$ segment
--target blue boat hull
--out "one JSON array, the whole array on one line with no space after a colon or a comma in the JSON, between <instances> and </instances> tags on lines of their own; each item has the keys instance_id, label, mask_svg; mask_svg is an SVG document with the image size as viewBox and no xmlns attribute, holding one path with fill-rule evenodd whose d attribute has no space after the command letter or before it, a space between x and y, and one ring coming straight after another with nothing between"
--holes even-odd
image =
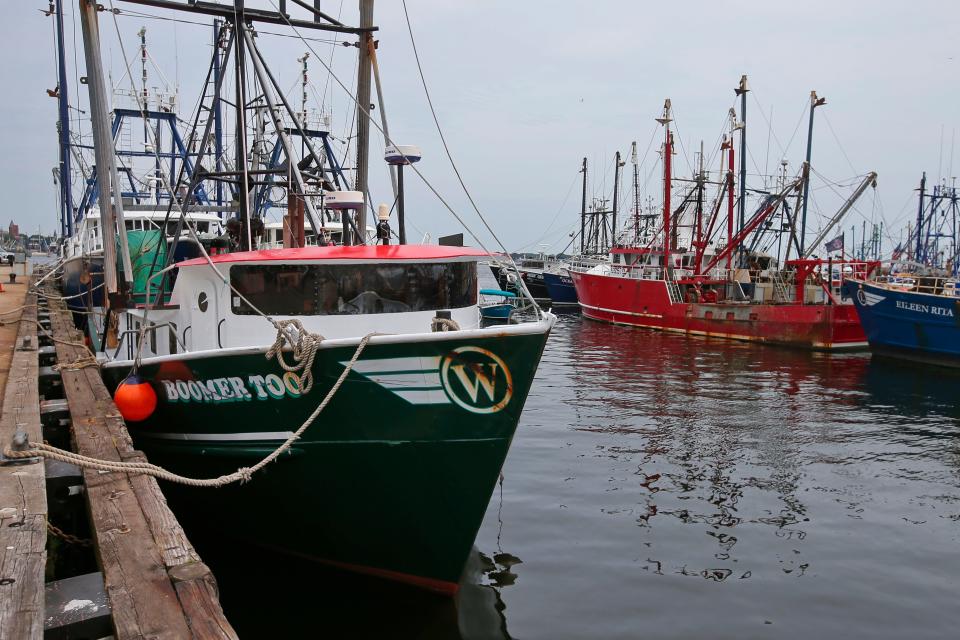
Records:
<instances>
[{"instance_id":1,"label":"blue boat hull","mask_svg":"<svg viewBox=\"0 0 960 640\"><path fill-rule=\"evenodd\" d=\"M543 273L533 270L527 270L520 268L520 275L527 287L531 295L538 300L544 300L549 299L549 294L543 280ZM490 267L492 273L497 280L499 287L504 290L511 291L516 291L517 287L508 282L506 270L491 264Z\"/></svg>"},{"instance_id":2,"label":"blue boat hull","mask_svg":"<svg viewBox=\"0 0 960 640\"><path fill-rule=\"evenodd\" d=\"M87 310L88 305L95 308L104 306L104 280L103 257L74 257L66 260L63 265L62 288L68 306L71 310L80 311Z\"/></svg>"},{"instance_id":3,"label":"blue boat hull","mask_svg":"<svg viewBox=\"0 0 960 640\"><path fill-rule=\"evenodd\" d=\"M846 294L851 297L856 308L872 352L881 355L925 363L954 367L960 367L960 299L923 293L891 290L868 282L849 280L844 285Z\"/></svg>"},{"instance_id":4,"label":"blue boat hull","mask_svg":"<svg viewBox=\"0 0 960 640\"><path fill-rule=\"evenodd\" d=\"M552 303L558 306L565 305L574 306L578 305L578 298L572 279L569 275L565 275L545 272L543 275L544 283L546 287Z\"/></svg>"},{"instance_id":5,"label":"blue boat hull","mask_svg":"<svg viewBox=\"0 0 960 640\"><path fill-rule=\"evenodd\" d=\"M513 304L500 304L481 306L480 310L482 318L486 320L501 320L505 321L509 319L514 309Z\"/></svg>"}]
</instances>

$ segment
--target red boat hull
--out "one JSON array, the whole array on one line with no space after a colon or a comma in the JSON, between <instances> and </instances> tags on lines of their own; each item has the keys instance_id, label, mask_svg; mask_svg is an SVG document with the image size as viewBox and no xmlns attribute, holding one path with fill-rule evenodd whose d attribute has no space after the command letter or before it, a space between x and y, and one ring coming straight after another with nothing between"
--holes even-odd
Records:
<instances>
[{"instance_id":1,"label":"red boat hull","mask_svg":"<svg viewBox=\"0 0 960 640\"><path fill-rule=\"evenodd\" d=\"M705 336L770 343L817 350L858 349L867 347L866 338L853 305L801 304L759 304L730 302L708 303L678 303L671 301L665 281L639 279L579 272L571 272L583 315L591 319L612 323Z\"/></svg>"}]
</instances>

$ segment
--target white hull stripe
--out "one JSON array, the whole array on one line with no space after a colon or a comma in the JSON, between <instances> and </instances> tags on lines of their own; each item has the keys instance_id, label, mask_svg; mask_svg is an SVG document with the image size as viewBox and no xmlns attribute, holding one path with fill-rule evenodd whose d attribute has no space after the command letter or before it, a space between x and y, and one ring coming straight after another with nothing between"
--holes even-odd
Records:
<instances>
[{"instance_id":1,"label":"white hull stripe","mask_svg":"<svg viewBox=\"0 0 960 640\"><path fill-rule=\"evenodd\" d=\"M405 389L441 389L442 385L438 369L432 371L395 373L372 372L362 374L368 379L381 385L391 391L397 391Z\"/></svg>"},{"instance_id":2,"label":"white hull stripe","mask_svg":"<svg viewBox=\"0 0 960 640\"><path fill-rule=\"evenodd\" d=\"M440 374L441 356L430 356L428 357L402 357L359 360L354 364L353 371L373 382L411 404L419 405L426 404L450 404L450 400L443 388ZM349 362L341 362L345 367Z\"/></svg>"},{"instance_id":3,"label":"white hull stripe","mask_svg":"<svg viewBox=\"0 0 960 640\"><path fill-rule=\"evenodd\" d=\"M643 313L626 311L624 310L617 310L599 307L586 304L582 302L580 304L582 307L602 312L640 317L659 318L663 318L662 314Z\"/></svg>"},{"instance_id":4,"label":"white hull stripe","mask_svg":"<svg viewBox=\"0 0 960 640\"><path fill-rule=\"evenodd\" d=\"M138 435L148 438L175 440L222 441L270 441L285 440L293 435L293 431L265 432L227 433L182 433L162 432L140 431Z\"/></svg>"},{"instance_id":5,"label":"white hull stripe","mask_svg":"<svg viewBox=\"0 0 960 640\"><path fill-rule=\"evenodd\" d=\"M395 394L411 404L449 404L450 401L443 389L414 390L401 390L391 389Z\"/></svg>"},{"instance_id":6,"label":"white hull stripe","mask_svg":"<svg viewBox=\"0 0 960 640\"><path fill-rule=\"evenodd\" d=\"M432 357L404 357L385 359L359 360L354 364L353 370L360 374L374 373L381 374L394 373L419 372L427 370L439 370L440 362L440 356Z\"/></svg>"}]
</instances>

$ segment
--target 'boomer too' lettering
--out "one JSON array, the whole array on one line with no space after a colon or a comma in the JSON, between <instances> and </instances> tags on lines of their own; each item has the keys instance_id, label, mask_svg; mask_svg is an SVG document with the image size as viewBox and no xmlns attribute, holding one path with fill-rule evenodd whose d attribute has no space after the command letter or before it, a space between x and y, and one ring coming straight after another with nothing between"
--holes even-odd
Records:
<instances>
[{"instance_id":1,"label":"'boomer too' lettering","mask_svg":"<svg viewBox=\"0 0 960 640\"><path fill-rule=\"evenodd\" d=\"M293 372L287 372L282 375L273 374L248 376L245 380L238 376L198 380L161 380L163 394L167 402L185 402L220 403L278 399L285 397L298 398L300 394L300 378Z\"/></svg>"}]
</instances>

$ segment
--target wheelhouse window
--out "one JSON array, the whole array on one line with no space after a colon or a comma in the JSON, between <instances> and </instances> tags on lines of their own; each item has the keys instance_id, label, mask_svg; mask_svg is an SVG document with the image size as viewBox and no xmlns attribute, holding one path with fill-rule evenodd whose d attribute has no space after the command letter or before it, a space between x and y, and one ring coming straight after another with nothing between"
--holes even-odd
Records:
<instances>
[{"instance_id":1,"label":"wheelhouse window","mask_svg":"<svg viewBox=\"0 0 960 640\"><path fill-rule=\"evenodd\" d=\"M231 282L234 288L263 313L279 315L346 315L391 313L460 308L477 304L477 275L476 262L431 263L298 265L294 264L266 265L233 265L230 270ZM258 313L238 295L233 292L231 306L234 313L240 315L253 315Z\"/></svg>"}]
</instances>

